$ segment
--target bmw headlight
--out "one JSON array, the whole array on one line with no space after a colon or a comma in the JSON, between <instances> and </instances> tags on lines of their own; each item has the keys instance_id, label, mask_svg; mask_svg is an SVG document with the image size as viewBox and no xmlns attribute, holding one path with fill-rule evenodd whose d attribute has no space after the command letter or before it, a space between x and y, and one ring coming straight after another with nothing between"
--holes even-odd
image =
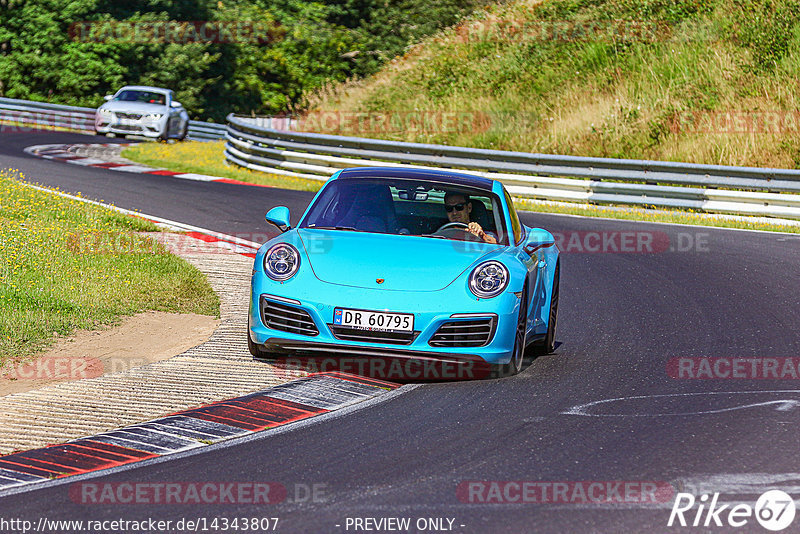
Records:
<instances>
[{"instance_id":1,"label":"bmw headlight","mask_svg":"<svg viewBox=\"0 0 800 534\"><path fill-rule=\"evenodd\" d=\"M145 116L145 120L152 122L158 121L163 115L164 114L155 113L151 113Z\"/></svg>"},{"instance_id":2,"label":"bmw headlight","mask_svg":"<svg viewBox=\"0 0 800 534\"><path fill-rule=\"evenodd\" d=\"M479 298L491 298L497 296L507 287L509 280L509 271L503 264L497 261L488 261L477 266L472 272L469 278L469 286L471 291Z\"/></svg>"},{"instance_id":3,"label":"bmw headlight","mask_svg":"<svg viewBox=\"0 0 800 534\"><path fill-rule=\"evenodd\" d=\"M102 116L109 117L113 114L112 113L109 109L101 108L100 107L99 112Z\"/></svg>"},{"instance_id":4,"label":"bmw headlight","mask_svg":"<svg viewBox=\"0 0 800 534\"><path fill-rule=\"evenodd\" d=\"M292 246L288 244L282 243L273 246L267 251L264 257L264 268L267 275L274 280L279 281L289 280L298 270L300 263L300 257L298 251Z\"/></svg>"}]
</instances>

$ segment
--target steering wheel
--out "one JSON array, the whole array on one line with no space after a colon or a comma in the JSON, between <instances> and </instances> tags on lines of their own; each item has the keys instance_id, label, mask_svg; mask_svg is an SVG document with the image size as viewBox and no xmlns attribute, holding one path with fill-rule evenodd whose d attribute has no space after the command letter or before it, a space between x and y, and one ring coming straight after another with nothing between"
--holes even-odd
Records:
<instances>
[{"instance_id":1,"label":"steering wheel","mask_svg":"<svg viewBox=\"0 0 800 534\"><path fill-rule=\"evenodd\" d=\"M461 228L466 229L468 228L468 224L460 222L450 222L443 225L437 230L433 233L438 233L444 230L452 228Z\"/></svg>"}]
</instances>

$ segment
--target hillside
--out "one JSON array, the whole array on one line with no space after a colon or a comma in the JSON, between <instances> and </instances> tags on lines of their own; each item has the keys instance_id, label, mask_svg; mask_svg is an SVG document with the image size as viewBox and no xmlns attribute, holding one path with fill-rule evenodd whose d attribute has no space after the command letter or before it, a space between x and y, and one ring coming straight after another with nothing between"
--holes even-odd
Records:
<instances>
[{"instance_id":1,"label":"hillside","mask_svg":"<svg viewBox=\"0 0 800 534\"><path fill-rule=\"evenodd\" d=\"M481 9L461 24L435 34L367 79L333 86L315 95L305 125L324 132L500 149L593 156L656 159L722 164L791 167L800 166L800 48L799 3L791 0L560 0L546 1L515 0Z\"/></svg>"}]
</instances>

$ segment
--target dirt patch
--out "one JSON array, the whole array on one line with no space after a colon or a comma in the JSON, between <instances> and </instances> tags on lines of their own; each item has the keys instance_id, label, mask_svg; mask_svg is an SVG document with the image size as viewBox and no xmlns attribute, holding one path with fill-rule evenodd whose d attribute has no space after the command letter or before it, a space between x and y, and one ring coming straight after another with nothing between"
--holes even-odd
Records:
<instances>
[{"instance_id":1,"label":"dirt patch","mask_svg":"<svg viewBox=\"0 0 800 534\"><path fill-rule=\"evenodd\" d=\"M160 312L147 312L123 319L120 325L105 330L81 331L69 338L58 340L54 346L30 363L12 368L3 368L0 380L0 396L27 391L62 382L79 380L124 371L173 357L207 341L219 324L219 320L209 316L194 314L179 314Z\"/></svg>"}]
</instances>

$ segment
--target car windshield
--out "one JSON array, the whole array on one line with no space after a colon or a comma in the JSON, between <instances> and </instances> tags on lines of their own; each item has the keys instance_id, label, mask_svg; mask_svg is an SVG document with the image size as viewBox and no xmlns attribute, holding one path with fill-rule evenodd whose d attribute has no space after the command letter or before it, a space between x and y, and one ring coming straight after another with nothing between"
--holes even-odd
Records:
<instances>
[{"instance_id":1,"label":"car windshield","mask_svg":"<svg viewBox=\"0 0 800 534\"><path fill-rule=\"evenodd\" d=\"M507 245L508 241L501 204L497 196L488 191L435 182L385 178L336 179L327 184L301 223L300 228L330 229L474 241L483 241L465 230L469 223L477 222L483 231L495 238L500 245Z\"/></svg>"},{"instance_id":2,"label":"car windshield","mask_svg":"<svg viewBox=\"0 0 800 534\"><path fill-rule=\"evenodd\" d=\"M166 100L166 95L162 93L139 90L124 90L114 97L114 101L135 102L147 103L164 105Z\"/></svg>"}]
</instances>

